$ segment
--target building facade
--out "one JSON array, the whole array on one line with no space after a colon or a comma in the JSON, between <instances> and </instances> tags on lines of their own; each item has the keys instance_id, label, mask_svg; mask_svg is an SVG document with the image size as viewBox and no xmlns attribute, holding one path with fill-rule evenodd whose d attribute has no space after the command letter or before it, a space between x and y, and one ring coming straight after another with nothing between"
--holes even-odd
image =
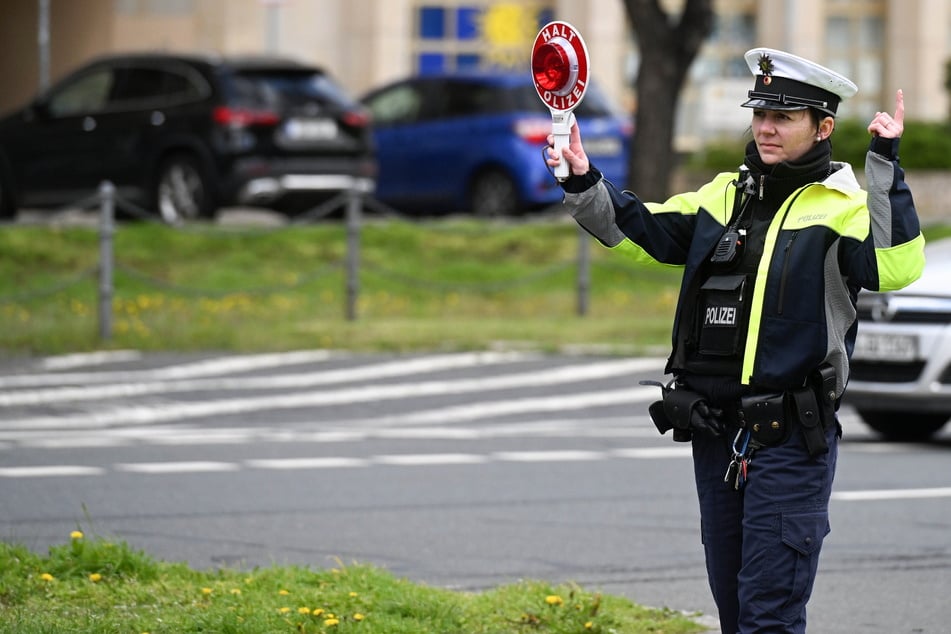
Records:
<instances>
[{"instance_id":1,"label":"building facade","mask_svg":"<svg viewBox=\"0 0 951 634\"><path fill-rule=\"evenodd\" d=\"M23 104L42 87L98 53L129 50L174 50L230 53L273 52L324 65L353 95L405 74L486 66L527 69L530 47L540 25L550 19L568 20L584 35L592 62L592 74L619 106L630 111L638 101L632 91L638 63L637 46L620 0L245 0L4 0L4 16L0 24L0 74L7 88L0 95L0 111ZM748 123L748 114L738 107L751 83L742 55L746 49L759 45L782 49L814 59L852 78L860 87L859 95L841 108L841 116L870 117L875 111L892 109L895 89L904 89L908 119L946 120L949 100L945 84L945 65L951 53L951 0L714 0L717 26L692 67L678 115L678 146L688 150L715 136L740 133ZM663 0L668 10L677 10L683 0Z\"/></svg>"}]
</instances>

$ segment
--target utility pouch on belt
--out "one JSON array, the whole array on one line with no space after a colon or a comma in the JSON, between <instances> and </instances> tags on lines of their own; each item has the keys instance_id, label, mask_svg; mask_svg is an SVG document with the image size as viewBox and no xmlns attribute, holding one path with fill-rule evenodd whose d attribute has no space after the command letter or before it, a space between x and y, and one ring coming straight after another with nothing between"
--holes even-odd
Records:
<instances>
[{"instance_id":1,"label":"utility pouch on belt","mask_svg":"<svg viewBox=\"0 0 951 634\"><path fill-rule=\"evenodd\" d=\"M780 444L789 437L789 427L784 407L785 393L775 393L773 394L756 394L742 397L740 415L743 426L750 431L750 439L763 446L774 446Z\"/></svg>"},{"instance_id":2,"label":"utility pouch on belt","mask_svg":"<svg viewBox=\"0 0 951 634\"><path fill-rule=\"evenodd\" d=\"M806 446L811 458L828 452L828 444L825 437L825 426L822 419L822 411L819 405L815 390L810 387L806 387L790 392L794 414L801 425Z\"/></svg>"}]
</instances>

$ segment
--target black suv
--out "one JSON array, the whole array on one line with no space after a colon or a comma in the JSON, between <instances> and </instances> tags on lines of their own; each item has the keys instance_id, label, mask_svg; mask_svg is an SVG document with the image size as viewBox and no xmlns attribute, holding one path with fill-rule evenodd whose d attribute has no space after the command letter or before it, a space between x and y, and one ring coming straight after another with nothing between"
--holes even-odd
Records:
<instances>
[{"instance_id":1,"label":"black suv","mask_svg":"<svg viewBox=\"0 0 951 634\"><path fill-rule=\"evenodd\" d=\"M101 57L81 67L24 108L0 120L0 217L13 217L18 207L65 207L93 194L104 179L112 181L121 197L162 216L167 221L213 216L219 207L236 204L298 209L355 186L366 192L374 187L376 170L368 112L321 69L289 60L260 57L225 58L174 54L133 54Z\"/></svg>"}]
</instances>

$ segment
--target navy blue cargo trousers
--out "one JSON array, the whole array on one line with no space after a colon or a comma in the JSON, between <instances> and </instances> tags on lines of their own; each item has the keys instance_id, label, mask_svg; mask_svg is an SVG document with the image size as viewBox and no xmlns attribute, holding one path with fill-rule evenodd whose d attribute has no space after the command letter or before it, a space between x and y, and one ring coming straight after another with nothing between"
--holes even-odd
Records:
<instances>
[{"instance_id":1,"label":"navy blue cargo trousers","mask_svg":"<svg viewBox=\"0 0 951 634\"><path fill-rule=\"evenodd\" d=\"M718 438L703 434L694 434L692 443L695 473L701 516L701 533L709 582L718 610L722 634L786 633L803 634L806 628L806 606L813 588L821 546L830 529L828 508L836 465L839 433L837 423L826 430L829 452L814 458L809 457L800 429L794 429L788 440L779 446L758 449L750 460L747 480L739 491L724 482L724 476L733 455L733 434Z\"/></svg>"}]
</instances>

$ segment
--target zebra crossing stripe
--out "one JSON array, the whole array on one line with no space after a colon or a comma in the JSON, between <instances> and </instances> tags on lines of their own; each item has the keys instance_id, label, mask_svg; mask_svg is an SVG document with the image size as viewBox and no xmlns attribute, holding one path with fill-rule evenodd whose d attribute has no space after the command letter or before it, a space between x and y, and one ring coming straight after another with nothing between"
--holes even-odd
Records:
<instances>
[{"instance_id":1,"label":"zebra crossing stripe","mask_svg":"<svg viewBox=\"0 0 951 634\"><path fill-rule=\"evenodd\" d=\"M33 466L11 467L0 468L0 477L6 478L62 477L85 476L98 476L107 474L107 470L101 467L66 465L50 465L48 466Z\"/></svg>"}]
</instances>

